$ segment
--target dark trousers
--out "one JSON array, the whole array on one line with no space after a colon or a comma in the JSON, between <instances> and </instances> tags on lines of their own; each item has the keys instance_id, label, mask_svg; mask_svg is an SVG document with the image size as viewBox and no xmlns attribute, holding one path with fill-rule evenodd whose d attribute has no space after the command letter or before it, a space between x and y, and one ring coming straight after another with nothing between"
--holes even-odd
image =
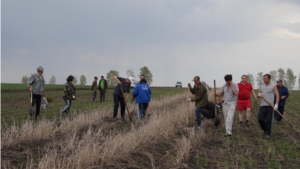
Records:
<instances>
[{"instance_id":1,"label":"dark trousers","mask_svg":"<svg viewBox=\"0 0 300 169\"><path fill-rule=\"evenodd\" d=\"M200 107L196 107L195 112L196 118L196 122L199 127L201 124L201 114L202 108Z\"/></svg>"},{"instance_id":2,"label":"dark trousers","mask_svg":"<svg viewBox=\"0 0 300 169\"><path fill-rule=\"evenodd\" d=\"M214 119L215 117L215 112L210 112L210 111L206 109L202 109L201 112L201 113L205 118L210 119Z\"/></svg>"},{"instance_id":3,"label":"dark trousers","mask_svg":"<svg viewBox=\"0 0 300 169\"><path fill-rule=\"evenodd\" d=\"M97 93L95 90L93 93L92 101L96 101L95 100Z\"/></svg>"},{"instance_id":4,"label":"dark trousers","mask_svg":"<svg viewBox=\"0 0 300 169\"><path fill-rule=\"evenodd\" d=\"M258 119L259 123L262 130L264 130L264 133L268 135L270 135L271 134L272 120L273 107L269 106L262 106L259 108Z\"/></svg>"},{"instance_id":5,"label":"dark trousers","mask_svg":"<svg viewBox=\"0 0 300 169\"><path fill-rule=\"evenodd\" d=\"M104 102L105 100L105 89L100 89L100 102Z\"/></svg>"},{"instance_id":6,"label":"dark trousers","mask_svg":"<svg viewBox=\"0 0 300 169\"><path fill-rule=\"evenodd\" d=\"M274 117L276 121L281 121L282 119L282 118L275 110L274 113ZM284 107L286 106L278 106L278 110L283 116L284 111Z\"/></svg>"},{"instance_id":7,"label":"dark trousers","mask_svg":"<svg viewBox=\"0 0 300 169\"><path fill-rule=\"evenodd\" d=\"M34 107L35 102L36 104L36 112L35 117L37 117L40 113L41 101L41 97L42 99L41 95L36 94L32 94L32 106Z\"/></svg>"},{"instance_id":8,"label":"dark trousers","mask_svg":"<svg viewBox=\"0 0 300 169\"><path fill-rule=\"evenodd\" d=\"M113 117L117 117L119 104L120 102L121 108L121 118L124 118L125 112L125 102L123 97L118 95L119 94L115 94L113 95L114 101L114 113Z\"/></svg>"}]
</instances>

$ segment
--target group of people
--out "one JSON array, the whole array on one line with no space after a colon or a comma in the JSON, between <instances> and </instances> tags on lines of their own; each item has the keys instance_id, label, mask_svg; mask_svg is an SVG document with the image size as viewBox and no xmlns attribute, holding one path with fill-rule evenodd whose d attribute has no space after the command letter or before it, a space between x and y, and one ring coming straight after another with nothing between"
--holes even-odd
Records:
<instances>
[{"instance_id":1,"label":"group of people","mask_svg":"<svg viewBox=\"0 0 300 169\"><path fill-rule=\"evenodd\" d=\"M248 83L246 75L242 75L240 83L236 84L232 82L232 75L226 75L224 78L226 83L222 87L220 93L214 93L215 97L223 97L223 102L222 106L223 108L224 120L226 132L226 136L232 136L232 127L234 114L237 108L239 112L239 125L243 127L243 111L246 110L246 126L249 127L249 123L251 116L251 106L250 93L254 96L256 104L257 102L257 97L261 98L260 102L260 106L258 116L258 121L263 132L263 136L270 139L272 126L273 112L277 125L281 122L282 118L281 116L284 112L284 107L287 99L289 95L288 89L283 85L281 79L276 79L277 85L271 84L271 77L268 73L263 76L264 85L263 83L259 88L259 91L257 96L254 91L251 83ZM215 105L207 100L207 91L206 86L201 83L199 76L195 76L193 80L195 84L193 88L188 84L189 89L191 93L195 95L195 96L191 98L187 98L187 102L195 101L196 129L201 129L201 114L207 118L214 118L214 109ZM279 113L276 113L278 109ZM216 106L220 107L220 105Z\"/></svg>"},{"instance_id":2,"label":"group of people","mask_svg":"<svg viewBox=\"0 0 300 169\"><path fill-rule=\"evenodd\" d=\"M113 92L114 108L113 118L117 118L119 103L121 108L121 119L125 122L125 110L126 104L128 100L130 92L131 84L135 84L134 91L132 95L135 100L136 104L137 112L137 116L139 121L143 119L146 115L147 108L151 99L151 89L147 83L144 75L140 75L140 80L137 84L133 77L124 78L115 76L112 78L118 83ZM40 65L37 69L37 73L32 74L27 83L29 91L32 95L32 108L36 103L36 110L34 116L30 113L31 118L35 119L39 116L42 100L45 95L45 91L44 87L45 81L43 76L44 68ZM61 115L69 115L71 106L73 100L76 100L76 89L73 84L74 76L71 75L67 77L66 81L64 88L64 92L63 99L66 104L64 108L60 111ZM107 79L106 81L102 75L98 85L97 84L98 78L94 77L91 90L93 90L92 101L95 101L97 94L97 90L100 90L100 102L105 102L105 94L108 88L107 83ZM126 93L126 96L123 95Z\"/></svg>"}]
</instances>

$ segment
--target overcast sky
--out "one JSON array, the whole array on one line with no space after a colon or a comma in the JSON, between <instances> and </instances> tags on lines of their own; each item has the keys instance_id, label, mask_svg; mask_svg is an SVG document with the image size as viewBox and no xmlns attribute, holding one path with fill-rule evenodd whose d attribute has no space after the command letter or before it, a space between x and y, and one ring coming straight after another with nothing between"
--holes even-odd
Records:
<instances>
[{"instance_id":1,"label":"overcast sky","mask_svg":"<svg viewBox=\"0 0 300 169\"><path fill-rule=\"evenodd\" d=\"M1 13L1 82L20 83L22 76L37 72L36 68L41 65L45 68L44 74L47 84L52 75L56 76L57 84L63 84L68 75L72 74L79 78L83 73L87 78L87 84L91 84L94 76L104 75L111 70L116 70L120 72L120 76L125 77L127 69L133 69L135 74L138 75L141 67L147 66L153 74L153 81L152 86L174 86L177 81L181 81L185 87L192 79L195 74L212 86L215 78L217 82L217 86L221 86L224 82L223 78L225 74L233 74L233 82L239 82L242 74L252 73L255 77L259 71L266 73L279 68L291 68L297 77L300 73L300 0L251 0L247 1L233 0L188 0L170 0L166 1L158 0L151 1L147 0L90 0L86 1L72 0L44 0L40 1L32 0L2 0Z\"/></svg>"}]
</instances>

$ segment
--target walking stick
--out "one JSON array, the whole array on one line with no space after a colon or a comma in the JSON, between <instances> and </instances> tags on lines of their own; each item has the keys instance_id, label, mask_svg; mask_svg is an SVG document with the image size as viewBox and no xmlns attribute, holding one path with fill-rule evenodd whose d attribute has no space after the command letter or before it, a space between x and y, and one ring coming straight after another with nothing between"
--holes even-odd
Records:
<instances>
[{"instance_id":1,"label":"walking stick","mask_svg":"<svg viewBox=\"0 0 300 169\"><path fill-rule=\"evenodd\" d=\"M126 110L127 108L128 115L131 122L132 122L132 118L128 108L127 105L127 103L125 101L124 93L121 85L119 85L122 92L122 95L124 99Z\"/></svg>"},{"instance_id":2,"label":"walking stick","mask_svg":"<svg viewBox=\"0 0 300 169\"><path fill-rule=\"evenodd\" d=\"M292 129L293 127L285 117L277 110L275 110L285 121L286 119L286 121L291 127ZM272 104L263 96L262 97L270 106L274 108ZM272 115L272 117L273 117L273 116Z\"/></svg>"},{"instance_id":3,"label":"walking stick","mask_svg":"<svg viewBox=\"0 0 300 169\"><path fill-rule=\"evenodd\" d=\"M217 126L220 124L220 120L217 113L217 108L216 93L216 82L214 79L214 95L215 109L215 114L214 125Z\"/></svg>"},{"instance_id":4,"label":"walking stick","mask_svg":"<svg viewBox=\"0 0 300 169\"><path fill-rule=\"evenodd\" d=\"M188 124L188 120L189 108L189 102L187 102L187 107L186 120L186 124ZM189 92L189 87L187 88L188 90L188 97L189 99L189 94L190 90Z\"/></svg>"}]
</instances>

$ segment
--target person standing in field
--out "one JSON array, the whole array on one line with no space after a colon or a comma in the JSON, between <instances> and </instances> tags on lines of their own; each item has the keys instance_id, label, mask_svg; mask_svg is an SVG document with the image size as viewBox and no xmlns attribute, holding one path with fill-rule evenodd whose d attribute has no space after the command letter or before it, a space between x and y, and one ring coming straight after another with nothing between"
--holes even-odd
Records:
<instances>
[{"instance_id":1,"label":"person standing in field","mask_svg":"<svg viewBox=\"0 0 300 169\"><path fill-rule=\"evenodd\" d=\"M107 90L107 80L104 79L104 76L101 76L101 80L100 78L98 89L100 90L100 102L104 102L105 100L105 94Z\"/></svg>"},{"instance_id":2,"label":"person standing in field","mask_svg":"<svg viewBox=\"0 0 300 169\"><path fill-rule=\"evenodd\" d=\"M261 99L261 102L258 115L258 119L260 126L263 131L263 137L267 138L265 139L270 139L271 135L272 123L272 118L273 110L277 110L278 108L279 96L277 88L275 85L270 83L271 77L269 74L265 74L263 77L264 84L262 84L259 90L258 97L265 97ZM276 97L275 105L269 105L268 102L270 103L273 104ZM267 103L264 99L264 98L268 101Z\"/></svg>"},{"instance_id":3,"label":"person standing in field","mask_svg":"<svg viewBox=\"0 0 300 169\"><path fill-rule=\"evenodd\" d=\"M283 116L284 112L284 108L286 103L286 100L289 96L289 92L287 88L288 87L286 87L282 84L282 80L280 79L278 79L276 80L277 84L276 86L278 91L279 97L278 110ZM279 124L281 122L282 118L275 110L274 112L274 116L277 124Z\"/></svg>"},{"instance_id":4,"label":"person standing in field","mask_svg":"<svg viewBox=\"0 0 300 169\"><path fill-rule=\"evenodd\" d=\"M256 95L254 91L251 83L248 83L246 75L242 75L241 77L241 81L242 82L238 83L239 91L238 96L237 109L239 112L239 121L240 121L239 125L242 126L243 122L243 110L247 109L246 110L246 126L249 127L249 121L251 117L251 107L250 92L255 98L256 101L257 99Z\"/></svg>"},{"instance_id":5,"label":"person standing in field","mask_svg":"<svg viewBox=\"0 0 300 169\"><path fill-rule=\"evenodd\" d=\"M137 114L138 120L141 121L146 115L147 109L149 105L149 103L151 99L151 93L152 95L151 89L148 85L146 80L145 79L141 79L139 83L134 89L134 91L132 95L135 99L136 97Z\"/></svg>"},{"instance_id":6,"label":"person standing in field","mask_svg":"<svg viewBox=\"0 0 300 169\"><path fill-rule=\"evenodd\" d=\"M66 104L66 106L61 110L61 114L62 116L65 115L69 115L72 103L73 102L71 101L76 99L76 96L75 92L76 90L73 84L74 77L71 75L66 79L67 81L64 87L64 94L63 98Z\"/></svg>"},{"instance_id":7,"label":"person standing in field","mask_svg":"<svg viewBox=\"0 0 300 169\"><path fill-rule=\"evenodd\" d=\"M113 92L114 104L114 111L113 118L117 119L118 109L120 103L121 107L121 118L124 122L125 120L125 104L128 100L128 99L130 92L131 83L135 84L134 83L134 78L130 76L131 77L126 78L126 79L121 77L113 76L113 79L118 83ZM126 96L126 97L122 94L127 93Z\"/></svg>"},{"instance_id":8,"label":"person standing in field","mask_svg":"<svg viewBox=\"0 0 300 169\"><path fill-rule=\"evenodd\" d=\"M187 98L187 102L195 102L195 107L196 107L195 111L196 119L196 125L195 129L198 130L201 128L201 112L204 107L206 107L208 99L207 98L207 92L206 88L202 85L200 81L200 77L199 76L195 76L192 81L194 81L194 86L192 89L190 83L188 83L188 86L191 93L195 95L195 96L191 98Z\"/></svg>"},{"instance_id":9,"label":"person standing in field","mask_svg":"<svg viewBox=\"0 0 300 169\"><path fill-rule=\"evenodd\" d=\"M45 95L45 91L44 87L45 81L43 76L44 68L41 66L40 65L37 69L37 73L33 74L32 75L29 79L27 83L27 87L29 88L29 92L32 93L32 107L34 107L35 102L36 104L36 113L34 119L38 119L37 118L40 113L40 109L41 105L42 96Z\"/></svg>"},{"instance_id":10,"label":"person standing in field","mask_svg":"<svg viewBox=\"0 0 300 169\"><path fill-rule=\"evenodd\" d=\"M94 80L92 84L91 91L92 89L93 93L92 101L96 101L95 100L97 93L97 84L98 76L97 78L95 75Z\"/></svg>"},{"instance_id":11,"label":"person standing in field","mask_svg":"<svg viewBox=\"0 0 300 169\"><path fill-rule=\"evenodd\" d=\"M222 86L221 93L222 94L215 94L216 98L217 97L225 96L223 98L224 102L223 107L223 111L225 123L226 134L227 136L231 136L232 134L232 129L233 119L236 107L238 92L239 94L239 89L237 85L236 84L232 82L232 75L229 74L224 77L226 83Z\"/></svg>"}]
</instances>

